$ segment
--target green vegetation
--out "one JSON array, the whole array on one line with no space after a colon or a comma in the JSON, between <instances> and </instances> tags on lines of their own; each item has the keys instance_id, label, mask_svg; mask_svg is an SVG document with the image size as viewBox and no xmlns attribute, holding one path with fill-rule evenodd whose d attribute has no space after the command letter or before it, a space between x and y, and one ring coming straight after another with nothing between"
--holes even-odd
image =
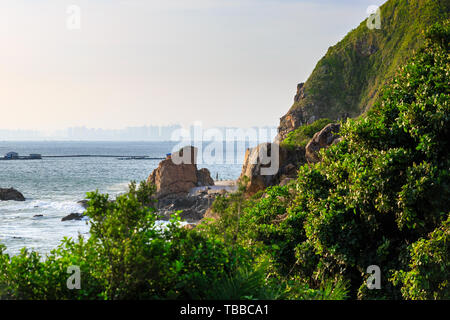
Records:
<instances>
[{"instance_id":1,"label":"green vegetation","mask_svg":"<svg viewBox=\"0 0 450 320\"><path fill-rule=\"evenodd\" d=\"M409 266L409 271L406 272L402 270L396 272L393 278L394 283L402 285L401 291L404 297L408 299L417 299L421 300L428 299L449 299L450 295L450 215L442 226L431 233L428 239L421 239L412 245L411 252L411 262Z\"/></svg>"},{"instance_id":2,"label":"green vegetation","mask_svg":"<svg viewBox=\"0 0 450 320\"><path fill-rule=\"evenodd\" d=\"M87 213L91 220L91 235L88 240L80 236L78 240L66 239L45 258L24 249L18 256L10 257L0 247L0 298L7 299L348 299L450 299L449 269L450 203L450 120L449 58L450 23L446 21L431 28L423 48L406 64L383 90L377 103L364 117L343 123L340 134L344 140L321 152L322 162L300 166L296 183L283 186L273 186L247 199L243 186L235 194L218 197L212 208L220 218L202 224L191 230L181 227L176 215L165 228L158 228L151 198L155 188L142 182L138 188L133 182L128 193L111 202L106 194L90 193ZM369 290L365 284L369 276L366 271L373 264L381 268L381 290ZM79 266L81 273L81 290L69 290L66 285L68 266Z\"/></svg>"},{"instance_id":3,"label":"green vegetation","mask_svg":"<svg viewBox=\"0 0 450 320\"><path fill-rule=\"evenodd\" d=\"M230 247L223 238L213 233L205 233L199 229L189 230L181 227L179 219L176 215L165 228L158 227L153 209L149 200L155 188L142 182L138 189L133 182L128 193L117 198L114 202L108 201L108 196L96 193L87 194L90 200L87 214L90 218L91 230L89 240L79 236L77 241L65 238L58 248L45 257L41 257L38 253L23 249L19 255L11 257L4 252L5 248L0 245L0 299L43 299L48 300L63 299L206 299L265 299L288 298L285 283L266 278L268 264L263 261L256 263L248 249L236 244ZM290 290L295 290L296 295L306 299L320 298L327 299L341 298L335 292L314 290L291 283ZM81 289L69 289L66 284L69 277L68 270L72 265L80 268Z\"/></svg>"},{"instance_id":4,"label":"green vegetation","mask_svg":"<svg viewBox=\"0 0 450 320\"><path fill-rule=\"evenodd\" d=\"M426 46L404 67L384 90L377 104L365 117L345 122L341 131L343 142L322 151L322 162L314 165L305 165L300 168L297 183L293 185L271 187L249 199L222 198L218 200L215 209L223 218L214 224L216 234L233 235L233 241L252 250L253 254L270 260L272 275L317 289L329 286L333 288L348 288L350 298L369 299L449 299L449 254L450 170L449 145L450 141L449 66L448 46L450 33L449 22L430 28ZM366 271L369 265L377 265L382 269L381 290L369 290L366 285L368 275ZM240 207L238 219L236 208Z\"/></svg>"},{"instance_id":5,"label":"green vegetation","mask_svg":"<svg viewBox=\"0 0 450 320\"><path fill-rule=\"evenodd\" d=\"M327 125L334 121L324 118L326 119L320 119L308 125L301 126L295 130L290 132L284 140L282 141L281 146L287 148L292 149L299 146L304 147L306 146L313 136L313 135L321 130Z\"/></svg>"},{"instance_id":6,"label":"green vegetation","mask_svg":"<svg viewBox=\"0 0 450 320\"><path fill-rule=\"evenodd\" d=\"M306 123L312 115L316 119L323 118L337 119L347 113L352 117L359 116L374 104L379 96L380 90L394 75L397 69L406 62L409 57L423 45L424 41L423 31L436 22L443 21L449 18L450 4L449 0L389 0L381 8L381 29L369 29L365 21L347 35L341 42L330 48L326 54L318 63L304 86L305 98L295 102L290 111L296 117L300 116L294 110L302 110L301 123Z\"/></svg>"}]
</instances>

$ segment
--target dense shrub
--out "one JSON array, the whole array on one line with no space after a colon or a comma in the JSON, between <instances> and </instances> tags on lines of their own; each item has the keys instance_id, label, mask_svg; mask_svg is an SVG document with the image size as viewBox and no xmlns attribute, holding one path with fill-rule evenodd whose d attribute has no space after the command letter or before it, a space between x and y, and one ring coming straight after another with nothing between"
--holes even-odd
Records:
<instances>
[{"instance_id":1,"label":"dense shrub","mask_svg":"<svg viewBox=\"0 0 450 320\"><path fill-rule=\"evenodd\" d=\"M181 228L179 218L175 217L164 229L157 225L153 207L149 206L149 197L154 189L142 183L139 189L132 183L127 194L117 197L116 201L109 201L107 196L96 192L89 194L89 205L87 212L90 218L91 227L89 240L80 236L78 240L66 239L46 257L41 257L37 252L29 252L23 249L20 255L10 257L0 247L0 297L4 299L149 299L208 298L213 295L207 288L217 288L214 294L218 294L222 288L214 286L244 267L250 269L249 256L241 246L227 246L219 237ZM66 269L70 266L78 266L81 271L81 290L68 290L66 283L69 276ZM258 278L252 284L251 289L255 289L255 298L264 286L263 279ZM239 298L239 292L234 294L232 298Z\"/></svg>"},{"instance_id":2,"label":"dense shrub","mask_svg":"<svg viewBox=\"0 0 450 320\"><path fill-rule=\"evenodd\" d=\"M343 142L325 151L323 161L315 166L302 168L297 185L299 195L293 204L308 213L304 227L309 241L318 255L335 260L334 265L342 269L342 274L351 281L353 292L360 286L358 297L363 298L398 298L401 292L388 280L394 271L407 267L409 245L431 232L447 219L450 208L450 161L449 157L450 125L449 88L448 84L449 64L448 49L435 39L449 34L448 24L432 28L433 41L429 40L425 49L421 50L399 73L384 91L383 96L376 106L365 118L347 121L342 130ZM370 265L379 265L382 271L382 290L368 290L365 286L365 270Z\"/></svg>"},{"instance_id":3,"label":"dense shrub","mask_svg":"<svg viewBox=\"0 0 450 320\"><path fill-rule=\"evenodd\" d=\"M348 297L364 299L450 299L449 284L450 141L449 70L449 22L431 27L425 48L417 53L384 90L376 106L364 117L344 123L341 129L342 142L322 151L321 163L300 166L296 184L271 187L247 199L242 185L235 194L218 197L212 208L218 215L217 221L205 223L192 230L182 228L176 215L165 228L158 227L151 198L155 188L142 183L138 189L133 182L128 193L110 202L107 195L91 193L88 211L92 231L89 239L66 239L46 257L24 250L18 255L10 258L0 246L0 299L275 299L344 299ZM67 290L67 268L72 265L80 266L83 284L80 290ZM368 290L366 268L377 264L381 269L381 290ZM308 128L303 128L302 134L311 135Z\"/></svg>"},{"instance_id":4,"label":"dense shrub","mask_svg":"<svg viewBox=\"0 0 450 320\"><path fill-rule=\"evenodd\" d=\"M138 189L132 182L129 192L111 202L107 196L96 192L88 194L89 204L87 211L91 223L90 238L64 239L59 246L44 257L35 252L23 249L19 255L10 256L4 252L5 247L0 247L0 299L43 299L47 300L68 299L226 299L333 299L345 297L346 292L344 287L327 287L322 290L311 289L305 285L268 275L271 271L271 264L263 256L255 257L254 250L241 244L236 237L226 238L217 226L190 230L181 227L180 220L176 215L166 227L158 226L151 199L155 188L142 183ZM68 268L72 266L77 266L81 273L81 289L68 289L67 282L69 277ZM227 232L234 233L237 225L229 222L240 220L230 216ZM233 203L244 203L243 194L238 192L232 196Z\"/></svg>"},{"instance_id":5,"label":"dense shrub","mask_svg":"<svg viewBox=\"0 0 450 320\"><path fill-rule=\"evenodd\" d=\"M305 147L309 141L310 141L314 134L318 132L324 128L328 124L332 122L332 120L323 118L325 119L319 119L308 125L301 126L293 131L289 132L286 138L282 141L281 145L286 148L292 149L298 147L298 146Z\"/></svg>"},{"instance_id":6,"label":"dense shrub","mask_svg":"<svg viewBox=\"0 0 450 320\"><path fill-rule=\"evenodd\" d=\"M449 23L435 25L427 34L428 39L425 47L416 54L383 91L375 107L364 117L344 123L341 130L343 141L322 151L322 163L301 166L295 187L275 187L267 189L259 200L252 199L250 205L244 205L239 234L249 243L271 258L275 272L283 277L296 279L317 289L326 285L349 283L350 297L363 299L434 298L449 298L447 281L448 255L448 223L439 229L450 211L450 151L449 60L448 46ZM368 290L366 268L371 265L378 265L381 269L381 290Z\"/></svg>"}]
</instances>

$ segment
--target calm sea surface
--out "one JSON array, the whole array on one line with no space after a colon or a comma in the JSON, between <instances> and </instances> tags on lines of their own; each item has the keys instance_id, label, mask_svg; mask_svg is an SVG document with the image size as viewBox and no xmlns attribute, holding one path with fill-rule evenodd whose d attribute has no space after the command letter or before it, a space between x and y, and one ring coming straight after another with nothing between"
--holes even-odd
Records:
<instances>
[{"instance_id":1,"label":"calm sea surface","mask_svg":"<svg viewBox=\"0 0 450 320\"><path fill-rule=\"evenodd\" d=\"M71 213L84 211L76 202L85 198L86 192L97 190L115 196L126 191L128 183L133 180L138 181L145 180L161 160L119 160L115 158L92 158L49 158L41 160L24 160L0 161L0 188L13 187L23 193L26 198L26 202L0 201L0 243L6 245L8 254L17 254L23 246L45 254L57 246L63 237L75 237L79 234L88 235L89 226L87 221L70 221L62 222L61 218ZM163 157L173 149L175 142L4 142L0 141L0 157L13 150L23 156L32 153L38 153L44 155L102 155ZM208 168L215 180L217 173L220 179L236 179L240 174L243 157L242 150L237 151L237 147L232 151L236 156L234 163L202 164L198 166ZM33 217L36 215L43 215L43 217Z\"/></svg>"}]
</instances>

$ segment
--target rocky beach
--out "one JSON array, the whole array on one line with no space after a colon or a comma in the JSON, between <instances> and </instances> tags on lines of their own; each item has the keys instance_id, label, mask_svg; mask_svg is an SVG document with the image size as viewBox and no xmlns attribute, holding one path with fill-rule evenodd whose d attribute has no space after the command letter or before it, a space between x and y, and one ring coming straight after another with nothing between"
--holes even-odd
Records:
<instances>
[{"instance_id":1,"label":"rocky beach","mask_svg":"<svg viewBox=\"0 0 450 320\"><path fill-rule=\"evenodd\" d=\"M18 254L23 247L36 250L41 253L47 253L58 245L64 237L77 238L79 234L89 236L89 222L84 215L86 204L86 193L97 190L101 193L108 194L111 201L117 196L126 192L130 181L146 181L161 160L119 160L113 157L109 158L63 158L47 158L35 161L25 160L1 161L0 186L2 199L9 199L17 196L21 200L20 193L26 201L0 200L0 242L5 245L9 254ZM167 142L35 142L0 142L0 156L12 150L22 154L38 153L63 156L73 154L144 155L154 158L162 158L173 149L175 143ZM236 164L198 165L200 176L206 166L211 173L210 176L219 179L215 184L228 180L236 180L239 176L243 160L241 156ZM19 193L9 191L11 187ZM162 224L167 223L161 219Z\"/></svg>"},{"instance_id":2,"label":"rocky beach","mask_svg":"<svg viewBox=\"0 0 450 320\"><path fill-rule=\"evenodd\" d=\"M15 252L25 245L45 252L54 246L64 236L75 237L79 234L89 235L88 219L84 213L88 204L84 197L87 191L97 189L110 195L111 202L118 195L127 191L128 183L133 180L138 181L145 180L156 187L155 209L160 223L164 223L176 212L180 212L180 216L187 224L196 225L206 216L214 218L215 214L209 209L218 195L226 195L235 191L240 183L245 183L247 196L274 185L284 185L294 180L299 166L304 163L317 161L320 149L333 144L338 138L339 125L330 124L316 133L305 147L290 148L276 143L263 143L247 150L244 155L237 155L243 161L234 165L197 167L197 148L187 145L178 152L168 155L163 161L119 161L110 159L43 160L44 168L48 167L48 173L42 173L50 178L45 186L37 179L24 173L22 182L17 179L13 172L3 171L3 181L8 185L0 185L0 212L3 218L0 227L3 241L8 244L8 249ZM279 167L274 174L262 174L261 170L270 167L271 163L263 162L262 155L271 153L271 148L278 148L279 158L276 163ZM10 163L11 169L26 172L30 166L38 167L38 163L18 161ZM65 161L71 162L73 170L68 172L64 165ZM222 180L214 180L211 176L221 176ZM153 169L147 170L149 164Z\"/></svg>"}]
</instances>

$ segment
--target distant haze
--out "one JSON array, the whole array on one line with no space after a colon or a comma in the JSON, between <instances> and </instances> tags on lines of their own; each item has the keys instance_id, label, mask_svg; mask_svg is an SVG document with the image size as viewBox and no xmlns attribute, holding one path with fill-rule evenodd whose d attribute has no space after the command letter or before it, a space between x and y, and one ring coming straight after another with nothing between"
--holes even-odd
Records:
<instances>
[{"instance_id":1,"label":"distant haze","mask_svg":"<svg viewBox=\"0 0 450 320\"><path fill-rule=\"evenodd\" d=\"M277 127L262 126L245 128L231 127L217 127L211 128L203 127L202 123L197 122L193 125L188 127L177 124L172 125L156 126L155 125L135 127L129 127L121 129L110 129L79 127L71 127L66 129L49 132L45 132L36 130L6 129L0 129L0 141L40 141L44 140L75 141L172 141L177 142L186 141L239 141L264 142L273 141L277 132Z\"/></svg>"},{"instance_id":2,"label":"distant haze","mask_svg":"<svg viewBox=\"0 0 450 320\"><path fill-rule=\"evenodd\" d=\"M367 17L367 6L383 4L383 0L309 0L103 0L1 0L0 6L0 130L35 130L48 133L71 127L83 127L124 130L124 128L177 123L187 127L200 120L207 127L235 126L240 127L263 126L277 126L279 118L291 107L297 83L305 81L326 50ZM80 29L72 28L78 22L74 16L73 5L80 9Z\"/></svg>"}]
</instances>

